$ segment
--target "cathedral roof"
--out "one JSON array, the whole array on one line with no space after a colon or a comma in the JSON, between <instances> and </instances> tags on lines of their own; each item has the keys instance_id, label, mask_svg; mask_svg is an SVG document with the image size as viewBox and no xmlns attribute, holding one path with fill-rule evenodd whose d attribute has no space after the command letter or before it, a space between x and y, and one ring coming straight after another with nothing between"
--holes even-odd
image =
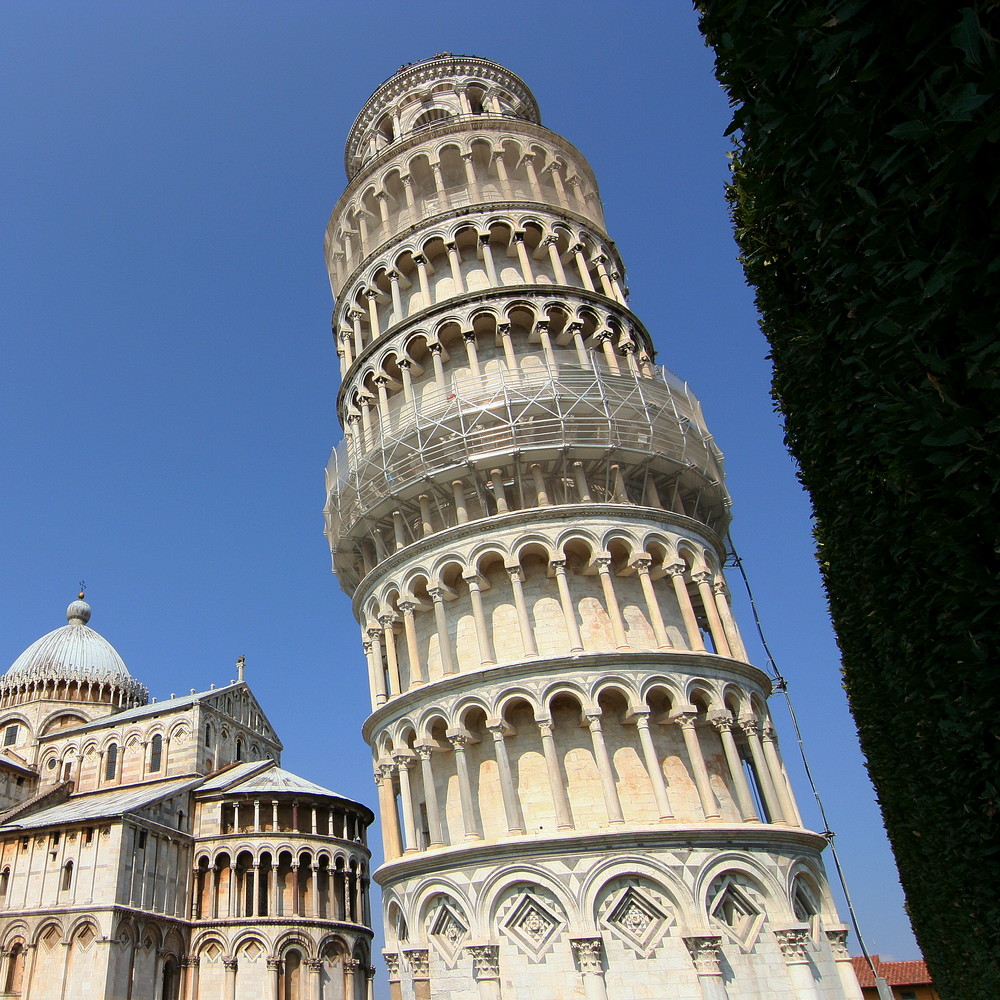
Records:
<instances>
[{"instance_id":1,"label":"cathedral roof","mask_svg":"<svg viewBox=\"0 0 1000 1000\"><path fill-rule=\"evenodd\" d=\"M131 688L136 685L120 655L106 639L87 624L91 616L91 608L82 598L72 602L67 609L67 624L48 633L31 644L14 662L1 679L9 683L27 682L39 680L110 682Z\"/></svg>"},{"instance_id":2,"label":"cathedral roof","mask_svg":"<svg viewBox=\"0 0 1000 1000\"><path fill-rule=\"evenodd\" d=\"M16 822L0 827L0 831L35 828L116 817L149 805L184 789L198 784L199 779L188 776L127 787L72 796L66 801L17 818Z\"/></svg>"}]
</instances>

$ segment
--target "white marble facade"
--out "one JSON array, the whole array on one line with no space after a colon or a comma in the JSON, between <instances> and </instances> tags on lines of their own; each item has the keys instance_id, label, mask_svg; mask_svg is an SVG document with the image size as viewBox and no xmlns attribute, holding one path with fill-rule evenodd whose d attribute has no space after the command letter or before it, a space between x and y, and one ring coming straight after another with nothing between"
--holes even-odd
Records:
<instances>
[{"instance_id":1,"label":"white marble facade","mask_svg":"<svg viewBox=\"0 0 1000 1000\"><path fill-rule=\"evenodd\" d=\"M769 718L769 678L750 662L731 612L724 571L729 504L719 453L689 386L655 363L651 337L628 305L622 260L606 230L595 178L580 151L541 125L537 103L520 78L486 59L443 55L400 69L368 99L347 139L348 185L329 219L325 251L334 295L333 332L342 370L337 409L346 435L328 465L326 520L335 571L354 605L368 667L372 709L363 731L373 753L386 860L375 876L382 887L391 1000L674 998L828 1000L859 997L821 860L824 839L803 827Z\"/></svg>"},{"instance_id":2,"label":"white marble facade","mask_svg":"<svg viewBox=\"0 0 1000 1000\"><path fill-rule=\"evenodd\" d=\"M36 1000L370 1000L373 995L366 830L374 815L367 808L280 768L281 743L244 679L241 660L235 682L152 703L106 638L89 627L90 607L81 599L70 604L67 623L30 646L0 679L0 771L6 792L0 817L0 996Z\"/></svg>"}]
</instances>

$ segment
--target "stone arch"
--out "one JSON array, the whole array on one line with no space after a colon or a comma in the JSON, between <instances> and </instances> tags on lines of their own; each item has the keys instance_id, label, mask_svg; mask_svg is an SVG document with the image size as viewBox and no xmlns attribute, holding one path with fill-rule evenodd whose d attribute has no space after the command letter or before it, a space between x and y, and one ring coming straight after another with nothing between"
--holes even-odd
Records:
<instances>
[{"instance_id":1,"label":"stone arch","mask_svg":"<svg viewBox=\"0 0 1000 1000\"><path fill-rule=\"evenodd\" d=\"M495 872L485 881L480 890L478 911L481 922L480 934L509 942L533 957L539 958L548 951L573 928L581 926L581 915L577 901L561 882L540 866L522 863L509 866Z\"/></svg>"}]
</instances>

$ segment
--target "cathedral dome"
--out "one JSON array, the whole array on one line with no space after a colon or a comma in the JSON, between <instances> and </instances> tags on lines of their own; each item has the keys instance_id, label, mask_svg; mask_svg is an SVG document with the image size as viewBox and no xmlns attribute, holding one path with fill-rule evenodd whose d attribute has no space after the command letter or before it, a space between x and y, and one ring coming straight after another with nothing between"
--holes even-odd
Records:
<instances>
[{"instance_id":1,"label":"cathedral dome","mask_svg":"<svg viewBox=\"0 0 1000 1000\"><path fill-rule=\"evenodd\" d=\"M91 608L80 595L80 599L72 602L67 609L67 624L52 631L32 643L14 662L0 680L2 686L31 684L41 682L70 682L109 685L137 694L143 688L132 677L120 655L110 642L87 624L91 616Z\"/></svg>"}]
</instances>

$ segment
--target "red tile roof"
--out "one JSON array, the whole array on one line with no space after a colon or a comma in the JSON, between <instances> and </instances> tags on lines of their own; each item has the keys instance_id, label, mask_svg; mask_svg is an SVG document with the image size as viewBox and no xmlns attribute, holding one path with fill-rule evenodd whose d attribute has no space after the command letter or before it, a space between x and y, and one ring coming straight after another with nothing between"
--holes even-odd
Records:
<instances>
[{"instance_id":1,"label":"red tile roof","mask_svg":"<svg viewBox=\"0 0 1000 1000\"><path fill-rule=\"evenodd\" d=\"M925 962L921 960L915 961L881 962L879 955L875 954L871 958L879 976L885 978L889 984L894 986L931 985L932 981ZM853 957L851 961L860 986L865 987L875 987L875 978L867 961L862 957Z\"/></svg>"}]
</instances>

